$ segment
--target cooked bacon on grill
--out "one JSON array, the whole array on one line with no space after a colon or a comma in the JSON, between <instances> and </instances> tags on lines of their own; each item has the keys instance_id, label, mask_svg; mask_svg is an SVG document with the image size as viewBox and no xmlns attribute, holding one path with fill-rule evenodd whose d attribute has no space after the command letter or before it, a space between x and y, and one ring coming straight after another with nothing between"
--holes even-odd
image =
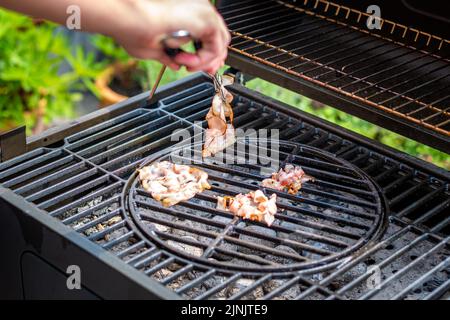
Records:
<instances>
[{"instance_id":1,"label":"cooked bacon on grill","mask_svg":"<svg viewBox=\"0 0 450 320\"><path fill-rule=\"evenodd\" d=\"M301 188L303 183L314 180L314 178L306 174L301 167L290 164L287 164L284 169L281 169L277 172L273 173L271 178L264 179L261 184L263 187L267 187L275 189L282 191L286 191L291 194L296 194Z\"/></svg>"},{"instance_id":2,"label":"cooked bacon on grill","mask_svg":"<svg viewBox=\"0 0 450 320\"><path fill-rule=\"evenodd\" d=\"M233 125L233 111L230 104L234 97L224 87L233 83L233 78L226 75L222 77L222 84L220 88L216 88L216 93L213 99L212 105L206 117L208 124L208 128L206 131L205 141L202 153L203 157L209 157L223 150L234 143L235 143L235 131ZM231 123L226 123L228 118Z\"/></svg>"},{"instance_id":3,"label":"cooked bacon on grill","mask_svg":"<svg viewBox=\"0 0 450 320\"><path fill-rule=\"evenodd\" d=\"M228 211L244 219L248 219L253 221L264 222L270 227L276 218L274 216L277 211L276 200L276 194L272 194L269 199L261 190L257 190L247 193L249 194L239 194L234 197L228 196L217 198L217 208L223 210Z\"/></svg>"},{"instance_id":4,"label":"cooked bacon on grill","mask_svg":"<svg viewBox=\"0 0 450 320\"><path fill-rule=\"evenodd\" d=\"M161 201L164 206L172 206L182 201L187 200L193 197L198 193L211 188L207 180L209 174L199 169L185 165L180 165L172 163L168 161L163 161L144 167L138 171L140 180L145 190L148 191L155 200Z\"/></svg>"}]
</instances>

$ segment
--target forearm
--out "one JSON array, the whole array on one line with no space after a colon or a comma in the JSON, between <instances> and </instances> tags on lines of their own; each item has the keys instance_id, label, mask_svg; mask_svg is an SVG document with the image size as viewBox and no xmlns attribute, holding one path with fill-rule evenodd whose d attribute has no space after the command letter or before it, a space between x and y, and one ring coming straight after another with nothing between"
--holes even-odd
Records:
<instances>
[{"instance_id":1,"label":"forearm","mask_svg":"<svg viewBox=\"0 0 450 320\"><path fill-rule=\"evenodd\" d=\"M223 20L208 0L0 0L0 6L38 18L42 18L83 31L99 33L112 37L132 55L142 59L156 59L174 69L178 69L182 64L192 71L202 70L213 73L222 65L227 53L227 46L230 40L230 36ZM168 34L177 30L186 30L197 40L201 41L204 46L195 54L181 54L172 59L166 55L161 46L161 39ZM80 10L71 11L72 7Z\"/></svg>"},{"instance_id":2,"label":"forearm","mask_svg":"<svg viewBox=\"0 0 450 320\"><path fill-rule=\"evenodd\" d=\"M115 20L115 17L123 16L124 11L130 10L134 4L135 0L102 0L98 1L94 0L0 0L0 6L37 18L43 18L60 24L65 25L72 12L68 12L68 8L75 5L80 8L80 30L82 31L103 33L109 35L114 29L123 27L119 18Z\"/></svg>"}]
</instances>

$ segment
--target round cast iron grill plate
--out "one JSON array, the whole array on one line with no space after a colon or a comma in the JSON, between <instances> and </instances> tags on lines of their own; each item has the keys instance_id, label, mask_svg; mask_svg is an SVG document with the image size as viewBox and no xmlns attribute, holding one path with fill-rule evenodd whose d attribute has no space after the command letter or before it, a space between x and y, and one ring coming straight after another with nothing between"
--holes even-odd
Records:
<instances>
[{"instance_id":1,"label":"round cast iron grill plate","mask_svg":"<svg viewBox=\"0 0 450 320\"><path fill-rule=\"evenodd\" d=\"M207 160L184 163L208 172L212 189L203 192L192 199L168 208L164 207L142 188L137 171L129 178L123 193L126 209L135 223L148 239L158 247L184 261L225 271L236 271L246 273L281 273L298 271L309 272L327 269L346 262L380 237L387 226L387 205L377 185L361 170L350 163L322 150L291 142L279 141L280 155L280 167L287 163L301 165L306 173L315 177L317 181L305 183L299 193L294 196L276 190L261 188L267 195L277 192L277 203L279 207L275 223L269 228L265 224L241 219L228 212L215 210L215 195L232 195L258 189L260 181L270 175L261 176L259 172L260 164L225 164L215 165ZM199 151L199 145L192 145L178 149L170 148L143 160L140 167L166 160L174 162L174 153L193 154ZM248 159L249 145L256 143L246 140L244 156ZM257 249L245 247L241 244L258 245ZM292 248L286 253L286 247L273 248L281 244ZM225 224L221 219L215 216L230 218Z\"/></svg>"}]
</instances>

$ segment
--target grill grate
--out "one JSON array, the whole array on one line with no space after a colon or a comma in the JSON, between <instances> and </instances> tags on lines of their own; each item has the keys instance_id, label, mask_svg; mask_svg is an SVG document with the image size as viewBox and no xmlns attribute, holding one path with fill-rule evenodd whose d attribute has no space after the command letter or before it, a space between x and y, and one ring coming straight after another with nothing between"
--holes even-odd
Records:
<instances>
[{"instance_id":1,"label":"grill grate","mask_svg":"<svg viewBox=\"0 0 450 320\"><path fill-rule=\"evenodd\" d=\"M438 37L383 20L382 30L378 33L350 24L351 19L362 25L368 15L322 0L305 2L293 5L286 1L247 1L245 5L230 5L219 8L232 34L231 50L233 63L246 72L254 73L275 82L280 81L281 77L275 78L273 73L258 73L257 68L242 65L235 56L249 58L285 75L288 80L292 77L326 90L341 97L367 107L369 111L377 110L388 115L396 124L383 123L383 125L401 133L448 152L450 132L450 86L449 41ZM398 36L402 41L393 40L399 28L403 31ZM340 103L334 103L333 107L344 108ZM324 99L323 94L316 93L320 101ZM381 121L376 117L372 117L368 120ZM399 128L399 123L410 129ZM304 86L298 90L306 90ZM421 129L425 135L420 135Z\"/></svg>"},{"instance_id":2,"label":"grill grate","mask_svg":"<svg viewBox=\"0 0 450 320\"><path fill-rule=\"evenodd\" d=\"M63 147L37 149L0 165L0 184L11 189L114 255L125 263L141 271L187 299L342 299L355 298L430 299L439 298L449 290L449 242L450 230L448 177L430 173L427 168L408 163L408 157L395 158L385 149L379 150L354 135L332 127L318 120L240 87L233 87L236 128L280 128L280 138L325 150L361 169L377 183L388 201L391 213L387 230L382 239L353 259L343 260L340 268L302 273L287 272L252 275L239 271L229 271L199 263L174 254L150 240L127 218L121 198L121 194L128 179L143 159L167 148L175 143L170 137L174 128L185 128L194 133L194 121L201 121L197 126L206 127L204 119L214 93L213 85L206 83L192 85L187 81L178 86L169 97L160 100L158 104L124 113L66 138ZM379 266L383 281L380 288L372 288L368 283L370 266Z\"/></svg>"},{"instance_id":3,"label":"grill grate","mask_svg":"<svg viewBox=\"0 0 450 320\"><path fill-rule=\"evenodd\" d=\"M175 150L161 157L153 157L148 163L166 160L191 164L191 154L198 157L194 164L207 172L213 187L192 199L166 209L142 188L137 174L132 175L128 183L128 207L137 225L159 245L187 258L224 269L235 269L244 273L283 272L316 267L322 268L338 264L341 258L353 254L363 246L377 238L385 225L385 210L376 187L359 169L320 150L285 142L280 144L282 164L287 161L301 166L316 178L315 182L304 186L300 196L291 195L267 188L266 194L277 193L278 208L283 211L276 215L276 222L269 228L262 223L243 221L229 213L215 209L217 195L234 195L254 190L265 176L261 174L262 164L249 163L250 142L239 142L235 151L236 159L247 159L247 163L228 165L203 162L200 153L201 145L193 145L189 148L182 148L182 155L177 155ZM268 163L270 159L260 155L261 160Z\"/></svg>"}]
</instances>

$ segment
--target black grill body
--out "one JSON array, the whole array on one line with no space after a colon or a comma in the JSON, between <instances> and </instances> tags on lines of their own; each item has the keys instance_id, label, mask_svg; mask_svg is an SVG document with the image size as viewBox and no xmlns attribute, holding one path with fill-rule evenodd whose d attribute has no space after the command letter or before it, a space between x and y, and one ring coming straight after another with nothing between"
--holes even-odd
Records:
<instances>
[{"instance_id":1,"label":"black grill body","mask_svg":"<svg viewBox=\"0 0 450 320\"><path fill-rule=\"evenodd\" d=\"M173 145L171 134L175 128L205 128L204 118L209 108L214 90L209 78L200 74L176 82L161 89L149 105L146 101L146 93L92 114L74 123L30 140L28 153L0 164L0 205L2 220L0 231L0 249L4 257L0 271L3 275L0 295L4 298L104 298L213 299L217 298L360 299L432 299L445 298L450 286L449 274L450 206L449 173L432 165L381 145L238 85L232 86L236 126L242 128L279 128L281 139L324 150L360 168L379 186L388 204L390 215L386 231L381 238L338 268L324 271L247 274L243 272L226 272L207 265L195 264L156 245L137 228L120 205L121 193L128 179L143 159ZM83 291L67 290L67 268L72 265L80 266ZM373 265L379 266L383 281L380 288L367 287L368 268Z\"/></svg>"}]
</instances>

